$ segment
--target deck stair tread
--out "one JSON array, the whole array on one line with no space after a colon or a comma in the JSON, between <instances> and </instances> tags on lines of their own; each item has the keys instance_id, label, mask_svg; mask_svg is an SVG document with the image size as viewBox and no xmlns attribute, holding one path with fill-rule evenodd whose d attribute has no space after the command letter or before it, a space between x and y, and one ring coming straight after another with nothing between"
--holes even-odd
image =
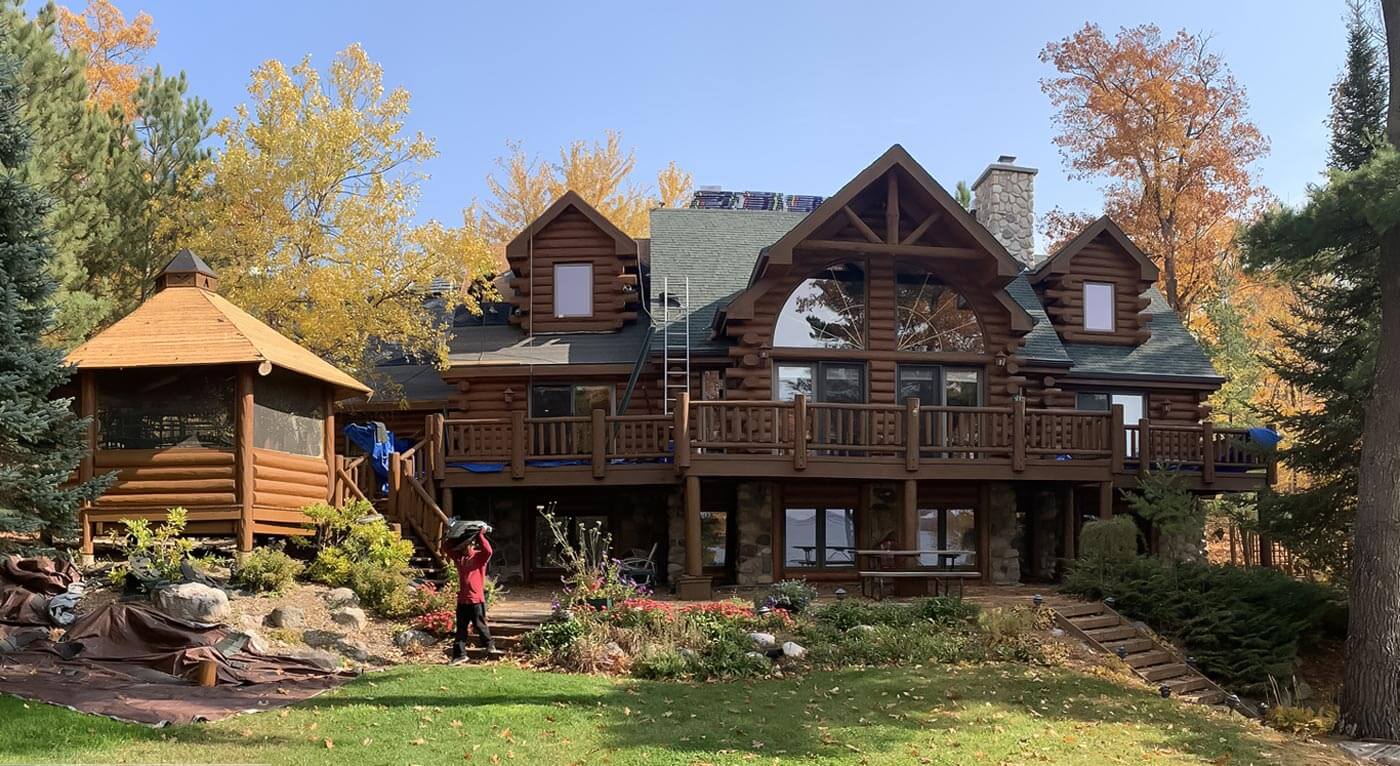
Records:
<instances>
[{"instance_id":1,"label":"deck stair tread","mask_svg":"<svg viewBox=\"0 0 1400 766\"><path fill-rule=\"evenodd\" d=\"M1215 705L1224 703L1228 696L1225 691L1181 658L1170 646L1163 644L1103 603L1074 602L1049 604L1060 627L1106 653L1119 656L1135 674L1148 683L1164 688L1172 696L1191 703Z\"/></svg>"}]
</instances>

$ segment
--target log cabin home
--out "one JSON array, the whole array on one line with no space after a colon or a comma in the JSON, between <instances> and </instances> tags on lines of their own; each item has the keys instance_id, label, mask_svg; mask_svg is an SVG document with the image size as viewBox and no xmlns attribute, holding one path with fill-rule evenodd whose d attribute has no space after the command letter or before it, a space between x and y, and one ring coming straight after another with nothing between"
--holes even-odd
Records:
<instances>
[{"instance_id":1,"label":"log cabin home","mask_svg":"<svg viewBox=\"0 0 1400 766\"><path fill-rule=\"evenodd\" d=\"M395 399L351 404L353 418L383 420L416 442L391 460L387 511L430 545L450 516L487 519L497 530L493 572L507 580L548 581L560 574L553 544L537 510L551 506L571 524L600 523L613 535L615 556L650 553L682 597L707 597L714 583L753 585L789 578L852 580L864 565L854 551L880 546L938 552L904 559L903 569L954 572L990 584L1054 579L1074 553L1083 521L1127 511L1124 495L1147 469L1174 471L1200 495L1261 489L1272 479L1272 460L1243 429L1212 423L1206 400L1224 381L1157 289L1158 267L1105 217L1048 256L1034 254L1033 170L1002 156L975 180L973 208L965 210L900 146L894 146L827 199L699 192L690 208L652 210L649 239L630 238L577 194L566 193L507 245L506 301L453 317L446 370L398 358L380 368L396 387ZM338 475L349 477L363 459L341 456ZM354 386L313 375L329 392Z\"/></svg>"}]
</instances>

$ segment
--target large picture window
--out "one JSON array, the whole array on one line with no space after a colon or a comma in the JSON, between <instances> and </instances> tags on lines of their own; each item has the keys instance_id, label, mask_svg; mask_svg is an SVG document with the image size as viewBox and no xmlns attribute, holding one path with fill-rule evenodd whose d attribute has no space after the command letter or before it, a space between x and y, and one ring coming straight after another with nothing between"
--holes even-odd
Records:
<instances>
[{"instance_id":1,"label":"large picture window","mask_svg":"<svg viewBox=\"0 0 1400 766\"><path fill-rule=\"evenodd\" d=\"M920 566L942 569L976 569L976 553L978 542L974 509L968 508L921 508L918 512L918 549L925 551L938 551L919 555Z\"/></svg>"},{"instance_id":2,"label":"large picture window","mask_svg":"<svg viewBox=\"0 0 1400 766\"><path fill-rule=\"evenodd\" d=\"M864 349L866 336L866 277L864 264L849 262L832 266L816 276L805 280L792 292L779 315L774 331L774 347L786 347L838 349Z\"/></svg>"},{"instance_id":3,"label":"large picture window","mask_svg":"<svg viewBox=\"0 0 1400 766\"><path fill-rule=\"evenodd\" d=\"M575 317L591 317L593 313L593 265L588 263L579 264L555 264L554 269L554 316L558 318Z\"/></svg>"},{"instance_id":4,"label":"large picture window","mask_svg":"<svg viewBox=\"0 0 1400 766\"><path fill-rule=\"evenodd\" d=\"M927 271L900 266L896 270L896 287L897 351L984 353L985 346L976 315L968 308L960 296Z\"/></svg>"},{"instance_id":5,"label":"large picture window","mask_svg":"<svg viewBox=\"0 0 1400 766\"><path fill-rule=\"evenodd\" d=\"M320 386L284 370L274 369L271 375L254 377L254 400L253 439L254 447L320 458L324 448L324 396Z\"/></svg>"},{"instance_id":6,"label":"large picture window","mask_svg":"<svg viewBox=\"0 0 1400 766\"><path fill-rule=\"evenodd\" d=\"M792 401L799 393L814 401L830 403L864 403L866 399L865 380L865 366L859 363L831 362L809 363L778 363L775 379L775 398L781 401Z\"/></svg>"},{"instance_id":7,"label":"large picture window","mask_svg":"<svg viewBox=\"0 0 1400 766\"><path fill-rule=\"evenodd\" d=\"M950 368L933 365L900 365L897 370L897 401L902 402L911 397L917 397L922 405L976 407L981 405L981 370Z\"/></svg>"},{"instance_id":8,"label":"large picture window","mask_svg":"<svg viewBox=\"0 0 1400 766\"><path fill-rule=\"evenodd\" d=\"M1136 429L1140 420L1146 416L1146 396L1140 393L1080 392L1077 396L1076 408L1083 411L1109 412L1113 405L1119 405L1123 407L1125 429ZM1126 457L1135 458L1138 453L1138 446L1135 439L1126 439Z\"/></svg>"},{"instance_id":9,"label":"large picture window","mask_svg":"<svg viewBox=\"0 0 1400 766\"><path fill-rule=\"evenodd\" d=\"M797 569L851 568L855 566L856 535L855 530L855 510L848 507L818 507L789 507L784 510L784 537L785 567Z\"/></svg>"},{"instance_id":10,"label":"large picture window","mask_svg":"<svg viewBox=\"0 0 1400 766\"><path fill-rule=\"evenodd\" d=\"M97 380L97 444L100 449L158 449L186 447L232 450L234 444L234 374L228 369L194 367L175 369L167 368L99 372Z\"/></svg>"},{"instance_id":11,"label":"large picture window","mask_svg":"<svg viewBox=\"0 0 1400 766\"><path fill-rule=\"evenodd\" d=\"M556 417L589 416L593 409L603 409L611 415L613 390L612 386L603 384L565 384L537 384L531 388L530 415L537 418Z\"/></svg>"}]
</instances>

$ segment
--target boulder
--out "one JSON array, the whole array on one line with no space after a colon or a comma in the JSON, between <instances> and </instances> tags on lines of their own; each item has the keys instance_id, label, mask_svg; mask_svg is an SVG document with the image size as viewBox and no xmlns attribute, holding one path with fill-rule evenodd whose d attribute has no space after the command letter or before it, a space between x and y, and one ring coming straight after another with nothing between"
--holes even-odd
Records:
<instances>
[{"instance_id":1,"label":"boulder","mask_svg":"<svg viewBox=\"0 0 1400 766\"><path fill-rule=\"evenodd\" d=\"M789 641L782 644L782 651L784 657L795 659L800 659L805 656L807 650L800 645L791 641Z\"/></svg>"},{"instance_id":2,"label":"boulder","mask_svg":"<svg viewBox=\"0 0 1400 766\"><path fill-rule=\"evenodd\" d=\"M339 587L326 592L323 597L328 607L332 609L344 606L358 607L360 602L354 591L346 587Z\"/></svg>"},{"instance_id":3,"label":"boulder","mask_svg":"<svg viewBox=\"0 0 1400 766\"><path fill-rule=\"evenodd\" d=\"M357 640L341 640L335 647L341 654L357 662L364 662L369 659L370 655L366 644Z\"/></svg>"},{"instance_id":4,"label":"boulder","mask_svg":"<svg viewBox=\"0 0 1400 766\"><path fill-rule=\"evenodd\" d=\"M406 652L418 651L437 644L437 638L431 634L421 630L409 629L401 632L395 636L394 642L397 647Z\"/></svg>"},{"instance_id":5,"label":"boulder","mask_svg":"<svg viewBox=\"0 0 1400 766\"><path fill-rule=\"evenodd\" d=\"M342 663L340 657L335 654L324 650L306 647L297 647L280 653L281 656L299 660L310 664L323 670L332 671L339 669Z\"/></svg>"},{"instance_id":6,"label":"boulder","mask_svg":"<svg viewBox=\"0 0 1400 766\"><path fill-rule=\"evenodd\" d=\"M228 638L237 638L241 637L245 639L245 650L254 654L270 654L270 648L266 640L259 634L251 630L243 630L239 631L233 631L228 634Z\"/></svg>"},{"instance_id":7,"label":"boulder","mask_svg":"<svg viewBox=\"0 0 1400 766\"><path fill-rule=\"evenodd\" d=\"M345 638L344 634L323 630L312 629L303 632L302 637L303 642L308 646L314 648L329 648L334 647L338 644Z\"/></svg>"},{"instance_id":8,"label":"boulder","mask_svg":"<svg viewBox=\"0 0 1400 766\"><path fill-rule=\"evenodd\" d=\"M305 619L304 612L300 608L292 606L280 606L273 609L263 620L263 624L269 627L295 629L302 627Z\"/></svg>"},{"instance_id":9,"label":"boulder","mask_svg":"<svg viewBox=\"0 0 1400 766\"><path fill-rule=\"evenodd\" d=\"M220 589L198 583L182 583L161 588L152 594L152 599L156 608L168 615L185 621L204 624L215 624L223 621L229 614L228 596Z\"/></svg>"},{"instance_id":10,"label":"boulder","mask_svg":"<svg viewBox=\"0 0 1400 766\"><path fill-rule=\"evenodd\" d=\"M748 633L748 637L758 649L766 649L776 645L776 639L771 633L757 632Z\"/></svg>"},{"instance_id":11,"label":"boulder","mask_svg":"<svg viewBox=\"0 0 1400 766\"><path fill-rule=\"evenodd\" d=\"M366 613L358 607L350 606L345 606L331 612L330 617L337 625L356 632L363 630L367 622Z\"/></svg>"}]
</instances>

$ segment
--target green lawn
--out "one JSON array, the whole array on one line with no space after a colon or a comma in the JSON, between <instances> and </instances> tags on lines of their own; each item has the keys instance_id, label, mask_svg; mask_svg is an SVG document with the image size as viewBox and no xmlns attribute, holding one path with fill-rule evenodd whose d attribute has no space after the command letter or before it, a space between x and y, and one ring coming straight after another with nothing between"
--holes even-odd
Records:
<instances>
[{"instance_id":1,"label":"green lawn","mask_svg":"<svg viewBox=\"0 0 1400 766\"><path fill-rule=\"evenodd\" d=\"M128 762L342 764L769 764L1169 763L1290 764L1317 763L1320 751L1243 722L1071 671L992 665L815 673L801 679L702 685L639 682L498 668L405 667L369 676L293 709L161 730L122 724L45 705L0 697L0 762Z\"/></svg>"}]
</instances>

